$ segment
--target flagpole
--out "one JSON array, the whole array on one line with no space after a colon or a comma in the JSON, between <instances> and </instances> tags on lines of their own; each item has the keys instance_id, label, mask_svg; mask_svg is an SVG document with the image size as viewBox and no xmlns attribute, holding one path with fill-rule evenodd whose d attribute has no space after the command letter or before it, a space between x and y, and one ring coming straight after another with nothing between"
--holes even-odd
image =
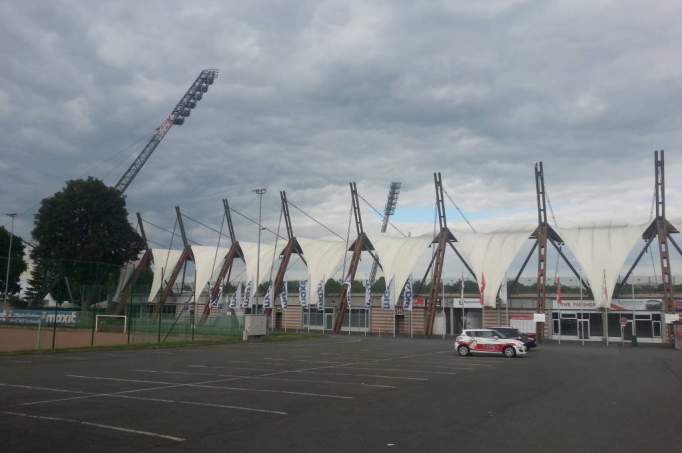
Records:
<instances>
[{"instance_id":1,"label":"flagpole","mask_svg":"<svg viewBox=\"0 0 682 453\"><path fill-rule=\"evenodd\" d=\"M506 322L507 326L510 326L509 313L509 305L511 296L510 295L508 291L508 288L507 273L505 272L504 280L506 300L505 301L505 314Z\"/></svg>"},{"instance_id":2,"label":"flagpole","mask_svg":"<svg viewBox=\"0 0 682 453\"><path fill-rule=\"evenodd\" d=\"M580 307L581 325L581 329L582 329L584 325L582 323L582 315L583 297L582 280L582 276L580 272L579 274L580 282ZM583 330L581 337L582 335L582 344L584 347L585 343L585 337L584 332Z\"/></svg>"},{"instance_id":3,"label":"flagpole","mask_svg":"<svg viewBox=\"0 0 682 453\"><path fill-rule=\"evenodd\" d=\"M445 340L446 334L446 327L445 306L445 289L444 280L441 280L442 286L442 296L441 300L442 316L443 322L442 339Z\"/></svg>"}]
</instances>

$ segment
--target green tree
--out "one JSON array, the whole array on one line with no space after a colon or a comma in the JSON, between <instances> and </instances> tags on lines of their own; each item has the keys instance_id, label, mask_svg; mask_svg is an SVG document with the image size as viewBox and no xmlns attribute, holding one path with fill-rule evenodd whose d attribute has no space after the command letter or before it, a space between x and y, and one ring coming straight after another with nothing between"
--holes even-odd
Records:
<instances>
[{"instance_id":1,"label":"green tree","mask_svg":"<svg viewBox=\"0 0 682 453\"><path fill-rule=\"evenodd\" d=\"M141 239L129 222L124 198L121 193L97 179L90 177L85 180L69 180L62 190L43 200L36 216L32 234L37 244L31 253L35 266L31 282L33 300L41 300L49 291L58 300L74 299L83 302L82 295L91 300L102 295L85 291L89 288L98 288L110 281L110 274L118 271L122 264L137 257L141 246Z\"/></svg>"},{"instance_id":2,"label":"green tree","mask_svg":"<svg viewBox=\"0 0 682 453\"><path fill-rule=\"evenodd\" d=\"M24 260L24 253L25 245L22 239L18 236L14 235L12 240L11 263L10 262L9 285L8 290L9 294L15 294L20 291L19 279L21 274L26 270L27 266ZM4 295L5 287L5 279L7 275L7 258L9 250L10 236L12 234L3 227L0 227L0 294Z\"/></svg>"}]
</instances>

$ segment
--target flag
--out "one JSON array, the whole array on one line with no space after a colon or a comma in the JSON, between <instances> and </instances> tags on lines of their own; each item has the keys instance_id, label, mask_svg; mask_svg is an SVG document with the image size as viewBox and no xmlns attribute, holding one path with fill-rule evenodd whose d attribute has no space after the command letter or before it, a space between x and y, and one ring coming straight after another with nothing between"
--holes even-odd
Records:
<instances>
[{"instance_id":1,"label":"flag","mask_svg":"<svg viewBox=\"0 0 682 453\"><path fill-rule=\"evenodd\" d=\"M460 294L460 298L461 304L463 307L464 295L464 281L463 272L461 275L461 281Z\"/></svg>"},{"instance_id":2,"label":"flag","mask_svg":"<svg viewBox=\"0 0 682 453\"><path fill-rule=\"evenodd\" d=\"M413 296L412 289L412 283L409 277L405 285L403 296L403 309L407 311L411 311L412 309Z\"/></svg>"},{"instance_id":3,"label":"flag","mask_svg":"<svg viewBox=\"0 0 682 453\"><path fill-rule=\"evenodd\" d=\"M241 283L240 283L233 294L230 296L228 306L229 308L233 309L237 307L238 301L240 298L241 287Z\"/></svg>"},{"instance_id":4,"label":"flag","mask_svg":"<svg viewBox=\"0 0 682 453\"><path fill-rule=\"evenodd\" d=\"M317 287L317 305L320 306L324 306L324 281L319 281Z\"/></svg>"},{"instance_id":5,"label":"flag","mask_svg":"<svg viewBox=\"0 0 682 453\"><path fill-rule=\"evenodd\" d=\"M219 302L221 301L223 293L223 286L221 285L218 293L214 299L210 301L210 304L211 308L218 308ZM211 293L210 286L209 284L209 294Z\"/></svg>"},{"instance_id":6,"label":"flag","mask_svg":"<svg viewBox=\"0 0 682 453\"><path fill-rule=\"evenodd\" d=\"M352 290L351 292L352 285L350 281L346 281L345 284L346 286L347 284L346 300L348 307L350 307L352 302Z\"/></svg>"},{"instance_id":7,"label":"flag","mask_svg":"<svg viewBox=\"0 0 682 453\"><path fill-rule=\"evenodd\" d=\"M264 297L263 302L263 308L266 309L272 308L272 286L270 285Z\"/></svg>"},{"instance_id":8,"label":"flag","mask_svg":"<svg viewBox=\"0 0 682 453\"><path fill-rule=\"evenodd\" d=\"M608 299L608 292L606 278L606 274L604 269L603 274L603 284L604 300L607 301Z\"/></svg>"},{"instance_id":9,"label":"flag","mask_svg":"<svg viewBox=\"0 0 682 453\"><path fill-rule=\"evenodd\" d=\"M486 285L485 275L483 272L479 290L480 292L480 303L483 307L484 303L484 296Z\"/></svg>"},{"instance_id":10,"label":"flag","mask_svg":"<svg viewBox=\"0 0 682 453\"><path fill-rule=\"evenodd\" d=\"M390 310L391 308L391 285L393 281L392 278L389 283L387 285L383 295L382 302L382 308L386 310Z\"/></svg>"},{"instance_id":11,"label":"flag","mask_svg":"<svg viewBox=\"0 0 682 453\"><path fill-rule=\"evenodd\" d=\"M283 288L281 293L280 294L280 302L283 310L286 310L288 307L288 282L284 281Z\"/></svg>"},{"instance_id":12,"label":"flag","mask_svg":"<svg viewBox=\"0 0 682 453\"><path fill-rule=\"evenodd\" d=\"M557 306L561 305L563 303L562 299L561 290L561 285L560 278L558 275L556 278L556 296Z\"/></svg>"},{"instance_id":13,"label":"flag","mask_svg":"<svg viewBox=\"0 0 682 453\"><path fill-rule=\"evenodd\" d=\"M305 308L308 304L307 280L303 280L299 281L299 299L300 305Z\"/></svg>"},{"instance_id":14,"label":"flag","mask_svg":"<svg viewBox=\"0 0 682 453\"><path fill-rule=\"evenodd\" d=\"M369 280L368 279L363 282L364 290L365 288L364 302L365 308L370 308L371 306L371 285Z\"/></svg>"},{"instance_id":15,"label":"flag","mask_svg":"<svg viewBox=\"0 0 682 453\"><path fill-rule=\"evenodd\" d=\"M253 282L249 281L246 286L245 290L244 291L244 295L242 301L242 307L244 308L248 308L250 307L251 299L252 287L252 283Z\"/></svg>"}]
</instances>

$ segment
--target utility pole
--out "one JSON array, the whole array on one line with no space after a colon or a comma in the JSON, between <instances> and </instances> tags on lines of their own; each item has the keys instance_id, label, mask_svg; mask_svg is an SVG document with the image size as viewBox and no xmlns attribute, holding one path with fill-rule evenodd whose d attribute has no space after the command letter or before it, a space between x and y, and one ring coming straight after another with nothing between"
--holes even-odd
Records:
<instances>
[{"instance_id":1,"label":"utility pole","mask_svg":"<svg viewBox=\"0 0 682 453\"><path fill-rule=\"evenodd\" d=\"M256 188L251 191L255 193L259 196L259 206L258 229L257 256L257 260L256 279L254 293L254 312L258 312L258 299L257 295L259 283L260 252L261 241L262 225L262 199L267 190L266 188Z\"/></svg>"},{"instance_id":2,"label":"utility pole","mask_svg":"<svg viewBox=\"0 0 682 453\"><path fill-rule=\"evenodd\" d=\"M14 228L14 221L17 213L7 213L6 215L11 218L11 229L10 234L9 247L7 259L7 266L5 282L4 301L6 305L8 301L9 280L11 261L12 248L13 244Z\"/></svg>"}]
</instances>

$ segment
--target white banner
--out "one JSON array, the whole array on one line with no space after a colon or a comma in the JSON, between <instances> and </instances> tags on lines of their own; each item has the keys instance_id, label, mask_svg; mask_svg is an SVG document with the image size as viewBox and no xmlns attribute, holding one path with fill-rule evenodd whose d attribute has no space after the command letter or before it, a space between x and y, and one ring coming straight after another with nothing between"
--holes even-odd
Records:
<instances>
[{"instance_id":1,"label":"white banner","mask_svg":"<svg viewBox=\"0 0 682 453\"><path fill-rule=\"evenodd\" d=\"M324 287L324 281L320 281L317 286L317 290L316 292L317 296L316 305L320 306L324 306L324 301L325 303L324 296L325 298Z\"/></svg>"},{"instance_id":2,"label":"white banner","mask_svg":"<svg viewBox=\"0 0 682 453\"><path fill-rule=\"evenodd\" d=\"M413 301L412 282L409 277L405 285L403 296L403 309L407 311L412 311Z\"/></svg>"},{"instance_id":3,"label":"white banner","mask_svg":"<svg viewBox=\"0 0 682 453\"><path fill-rule=\"evenodd\" d=\"M252 281L248 282L244 291L244 293L242 301L242 307L245 308L249 308L251 303L252 289L252 285L253 287Z\"/></svg>"},{"instance_id":4,"label":"white banner","mask_svg":"<svg viewBox=\"0 0 682 453\"><path fill-rule=\"evenodd\" d=\"M237 307L238 301L240 299L242 284L240 283L233 294L230 296L229 300L228 307L233 309Z\"/></svg>"},{"instance_id":5,"label":"white banner","mask_svg":"<svg viewBox=\"0 0 682 453\"><path fill-rule=\"evenodd\" d=\"M347 286L346 301L349 308L351 307L352 299L352 289L351 291L352 285L350 281L345 282L345 284Z\"/></svg>"},{"instance_id":6,"label":"white banner","mask_svg":"<svg viewBox=\"0 0 682 453\"><path fill-rule=\"evenodd\" d=\"M364 299L364 304L365 308L370 308L371 306L371 285L369 280L364 280L363 285L365 290Z\"/></svg>"},{"instance_id":7,"label":"white banner","mask_svg":"<svg viewBox=\"0 0 682 453\"><path fill-rule=\"evenodd\" d=\"M272 285L270 285L264 297L263 302L263 308L266 309L272 308Z\"/></svg>"},{"instance_id":8,"label":"white banner","mask_svg":"<svg viewBox=\"0 0 682 453\"><path fill-rule=\"evenodd\" d=\"M281 293L280 294L280 302L283 310L286 310L288 307L288 282L285 281L283 285L284 285Z\"/></svg>"},{"instance_id":9,"label":"white banner","mask_svg":"<svg viewBox=\"0 0 682 453\"><path fill-rule=\"evenodd\" d=\"M224 288L221 284L218 294L217 294L215 299L211 300L210 303L211 308L218 308L220 302L222 298ZM212 292L209 284L209 294Z\"/></svg>"},{"instance_id":10,"label":"white banner","mask_svg":"<svg viewBox=\"0 0 682 453\"><path fill-rule=\"evenodd\" d=\"M308 304L308 290L307 286L308 282L307 280L303 280L299 281L299 302L302 307L306 307Z\"/></svg>"},{"instance_id":11,"label":"white banner","mask_svg":"<svg viewBox=\"0 0 682 453\"><path fill-rule=\"evenodd\" d=\"M391 280L387 285L382 298L382 308L386 310L390 310L392 308L391 305L391 286L393 282L392 278Z\"/></svg>"}]
</instances>

